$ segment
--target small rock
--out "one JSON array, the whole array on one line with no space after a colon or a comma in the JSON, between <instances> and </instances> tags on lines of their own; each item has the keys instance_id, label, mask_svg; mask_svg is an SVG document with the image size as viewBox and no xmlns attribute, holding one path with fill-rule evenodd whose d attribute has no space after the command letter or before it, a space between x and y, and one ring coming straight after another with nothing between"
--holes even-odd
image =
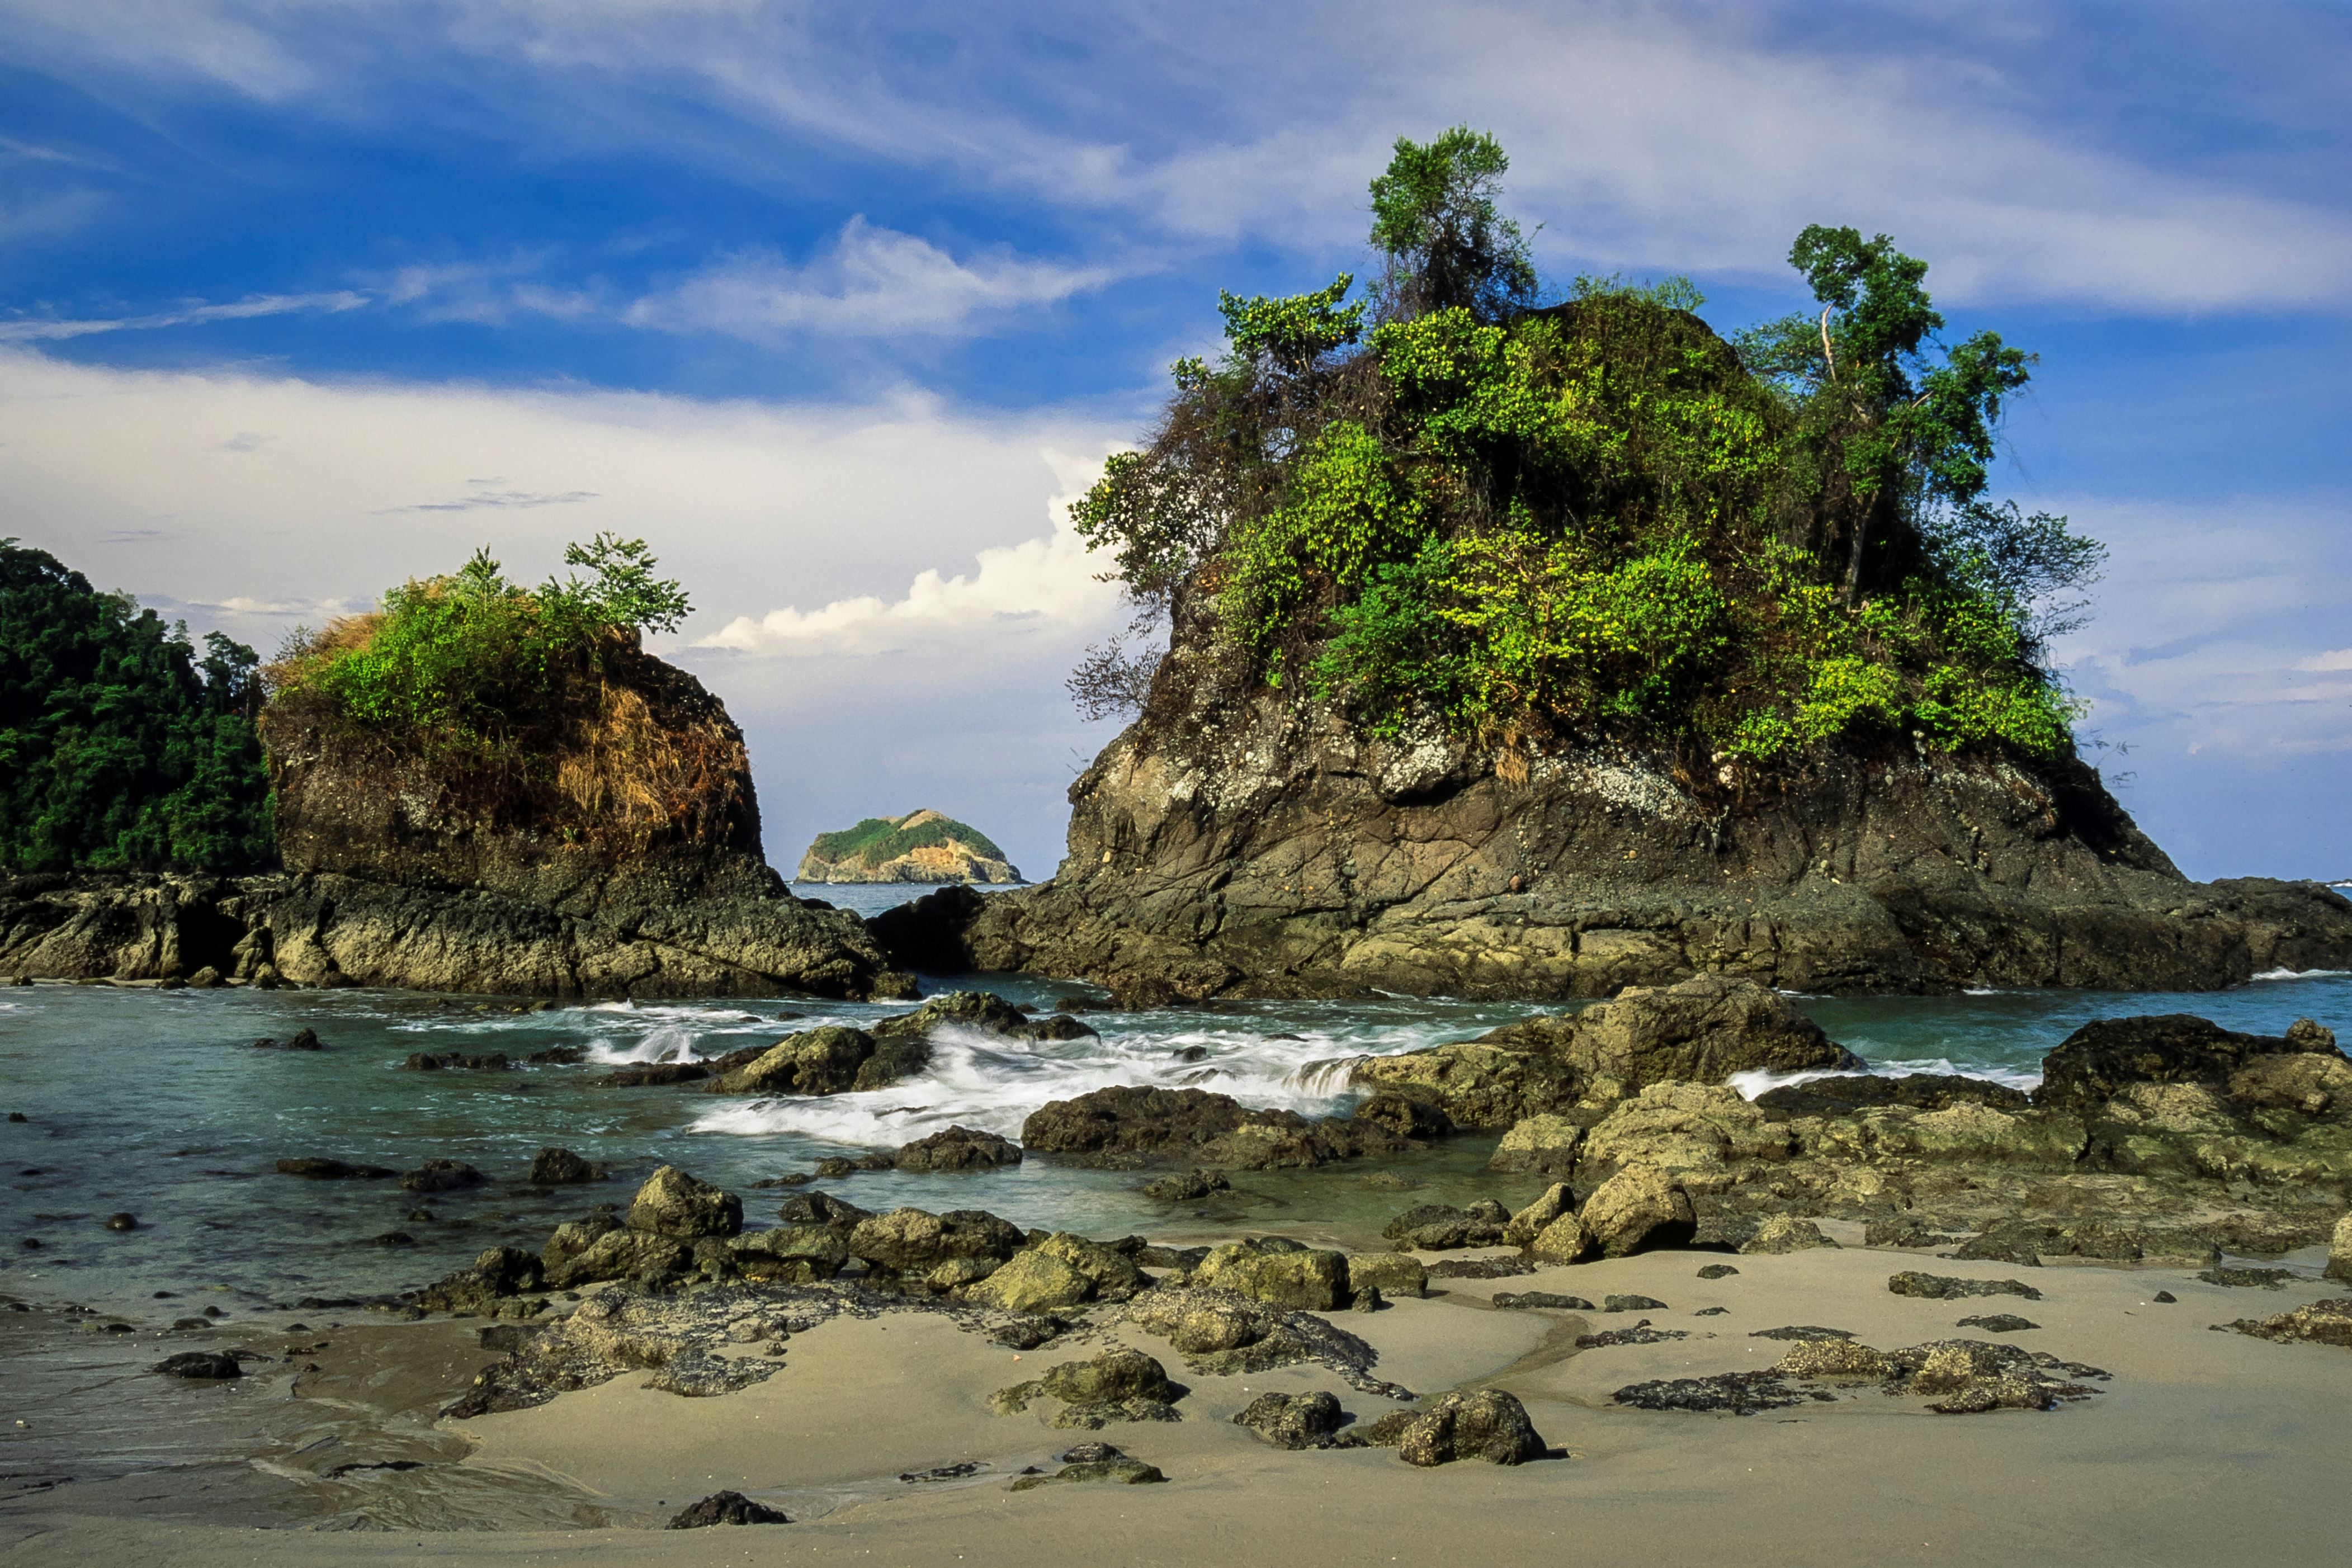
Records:
<instances>
[{"instance_id":1,"label":"small rock","mask_svg":"<svg viewBox=\"0 0 2352 1568\"><path fill-rule=\"evenodd\" d=\"M1337 1398L1327 1391L1300 1395L1279 1393L1263 1394L1232 1419L1276 1447L1292 1450L1328 1447L1341 1424L1343 1413Z\"/></svg>"},{"instance_id":2,"label":"small rock","mask_svg":"<svg viewBox=\"0 0 2352 1568\"><path fill-rule=\"evenodd\" d=\"M1354 1291L1349 1306L1350 1310L1368 1313L1383 1310L1387 1305L1378 1287L1369 1285Z\"/></svg>"},{"instance_id":3,"label":"small rock","mask_svg":"<svg viewBox=\"0 0 2352 1568\"><path fill-rule=\"evenodd\" d=\"M1604 1297L1602 1310L1606 1312L1668 1310L1666 1304L1654 1299L1636 1294L1612 1294Z\"/></svg>"},{"instance_id":4,"label":"small rock","mask_svg":"<svg viewBox=\"0 0 2352 1568\"><path fill-rule=\"evenodd\" d=\"M2002 1313L1966 1317L1958 1321L1956 1326L1979 1328L1990 1332L2007 1333L2039 1329L2039 1325L2021 1316Z\"/></svg>"},{"instance_id":5,"label":"small rock","mask_svg":"<svg viewBox=\"0 0 2352 1568\"><path fill-rule=\"evenodd\" d=\"M534 1158L528 1179L531 1185L545 1186L584 1184L602 1180L605 1173L603 1167L593 1163L568 1149L551 1147L541 1149Z\"/></svg>"},{"instance_id":6,"label":"small rock","mask_svg":"<svg viewBox=\"0 0 2352 1568\"><path fill-rule=\"evenodd\" d=\"M278 1160L275 1166L277 1173L313 1179L385 1179L399 1173L387 1167L361 1163L351 1163L339 1160L317 1157L301 1157Z\"/></svg>"},{"instance_id":7,"label":"small rock","mask_svg":"<svg viewBox=\"0 0 2352 1568\"><path fill-rule=\"evenodd\" d=\"M679 1530L724 1525L782 1524L792 1522L782 1511L755 1502L734 1490L720 1490L681 1510L669 1520L667 1529Z\"/></svg>"},{"instance_id":8,"label":"small rock","mask_svg":"<svg viewBox=\"0 0 2352 1568\"><path fill-rule=\"evenodd\" d=\"M152 1370L164 1375L189 1380L227 1380L242 1377L241 1368L236 1357L223 1352L191 1352L173 1355L156 1364Z\"/></svg>"},{"instance_id":9,"label":"small rock","mask_svg":"<svg viewBox=\"0 0 2352 1568\"><path fill-rule=\"evenodd\" d=\"M1717 1263L1705 1266L1697 1270L1696 1278L1706 1280L1713 1280L1738 1275L1740 1271L1736 1267L1727 1264Z\"/></svg>"},{"instance_id":10,"label":"small rock","mask_svg":"<svg viewBox=\"0 0 2352 1568\"><path fill-rule=\"evenodd\" d=\"M1591 1302L1580 1297L1547 1291L1528 1291L1524 1292L1497 1292L1492 1299L1492 1304L1498 1309L1512 1310L1549 1310L1590 1311L1594 1310Z\"/></svg>"},{"instance_id":11,"label":"small rock","mask_svg":"<svg viewBox=\"0 0 2352 1568\"><path fill-rule=\"evenodd\" d=\"M1898 1295L1925 1299L1948 1300L1996 1295L2015 1295L2029 1300L2042 1300L2041 1291L2014 1279L1986 1280L1935 1276L1917 1271L1906 1271L1889 1277L1888 1290Z\"/></svg>"},{"instance_id":12,"label":"small rock","mask_svg":"<svg viewBox=\"0 0 2352 1568\"><path fill-rule=\"evenodd\" d=\"M304 1027L297 1032L286 1044L285 1048L289 1050L309 1051L318 1051L325 1049L314 1029Z\"/></svg>"},{"instance_id":13,"label":"small rock","mask_svg":"<svg viewBox=\"0 0 2352 1568\"><path fill-rule=\"evenodd\" d=\"M2162 1304L2177 1304L2179 1299L2168 1290L2159 1290L2150 1299L2153 1302Z\"/></svg>"},{"instance_id":14,"label":"small rock","mask_svg":"<svg viewBox=\"0 0 2352 1568\"><path fill-rule=\"evenodd\" d=\"M137 1228L138 1223L134 1215L127 1212L119 1212L107 1216L103 1222L104 1227L112 1231L128 1231Z\"/></svg>"},{"instance_id":15,"label":"small rock","mask_svg":"<svg viewBox=\"0 0 2352 1568\"><path fill-rule=\"evenodd\" d=\"M404 1190L426 1193L450 1191L482 1185L488 1179L480 1171L464 1162L435 1158L400 1177L400 1186Z\"/></svg>"},{"instance_id":16,"label":"small rock","mask_svg":"<svg viewBox=\"0 0 2352 1568\"><path fill-rule=\"evenodd\" d=\"M1837 1246L1821 1231L1814 1221L1776 1214L1765 1219L1753 1237L1738 1248L1744 1254L1783 1254L1799 1250Z\"/></svg>"},{"instance_id":17,"label":"small rock","mask_svg":"<svg viewBox=\"0 0 2352 1568\"><path fill-rule=\"evenodd\" d=\"M1160 1201L1172 1202L1198 1201L1232 1190L1230 1181L1222 1173L1199 1170L1161 1177L1146 1184L1142 1190L1146 1195Z\"/></svg>"}]
</instances>

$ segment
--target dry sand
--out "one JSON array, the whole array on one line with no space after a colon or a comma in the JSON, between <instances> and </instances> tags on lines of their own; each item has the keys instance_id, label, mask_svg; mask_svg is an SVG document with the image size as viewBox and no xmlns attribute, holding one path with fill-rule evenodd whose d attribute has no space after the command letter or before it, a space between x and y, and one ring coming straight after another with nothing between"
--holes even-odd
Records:
<instances>
[{"instance_id":1,"label":"dry sand","mask_svg":"<svg viewBox=\"0 0 2352 1568\"><path fill-rule=\"evenodd\" d=\"M835 1320L792 1340L778 1375L732 1396L688 1400L619 1379L538 1408L443 1425L476 1445L464 1460L383 1475L385 1489L490 1485L539 1498L519 1516L621 1521L616 1528L456 1531L229 1528L142 1514L140 1481L58 1489L0 1508L0 1564L516 1563L1201 1564L1423 1562L1630 1563L2336 1563L2352 1537L2352 1352L2212 1332L2210 1326L2339 1293L2316 1280L2274 1290L2209 1287L2186 1271L1968 1264L1857 1247L1736 1258L1737 1277L1698 1280L1708 1254L1664 1253L1491 1281L1439 1281L1446 1295L1336 1320L1380 1348L1379 1374L1425 1394L1486 1383L1518 1394L1542 1435L1572 1457L1504 1469L1473 1462L1415 1470L1391 1450L1278 1452L1228 1419L1259 1392L1329 1389L1366 1421L1395 1407L1312 1365L1232 1379L1187 1373L1164 1342L1125 1329L1093 1344L1015 1354L926 1313ZM2097 1396L2049 1412L1942 1416L1866 1386L1835 1401L1740 1417L1614 1409L1609 1394L1629 1382L1767 1366L1787 1347L1749 1333L1784 1324L1823 1324L1885 1349L1966 1335L1961 1316L2017 1311L2042 1327L2005 1339L2112 1372ZM1011 1493L1011 1477L1094 1435L1050 1429L1051 1400L1010 1418L989 1414L987 1395L1116 1337L1159 1356L1191 1390L1181 1423L1117 1426L1098 1435L1167 1473L1164 1486L1058 1485ZM678 1507L725 1488L787 1510L793 1525L667 1531L655 1528ZM2032 1282L2044 1300L1923 1300L1891 1295L1887 1276L1906 1268ZM1610 1315L1494 1310L1494 1292L1533 1289L1576 1294L1642 1293L1669 1303L1664 1311ZM1575 1350L1574 1336L1642 1318L1693 1337L1665 1344ZM899 1473L978 1461L966 1479L908 1483Z\"/></svg>"}]
</instances>

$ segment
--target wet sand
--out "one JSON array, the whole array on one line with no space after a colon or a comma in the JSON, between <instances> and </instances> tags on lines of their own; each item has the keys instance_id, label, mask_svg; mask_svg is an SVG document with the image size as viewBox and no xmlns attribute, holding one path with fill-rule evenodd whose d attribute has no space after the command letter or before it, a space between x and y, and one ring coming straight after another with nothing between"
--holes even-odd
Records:
<instances>
[{"instance_id":1,"label":"wet sand","mask_svg":"<svg viewBox=\"0 0 2352 1568\"><path fill-rule=\"evenodd\" d=\"M1424 1394L1488 1384L1518 1395L1543 1436L1570 1456L1506 1469L1473 1462L1421 1471L1387 1450L1279 1452L1229 1421L1257 1393L1331 1390L1364 1422L1397 1407L1308 1364L1234 1378L1189 1373L1165 1342L1127 1327L1019 1355L930 1313L835 1319L790 1340L776 1376L733 1395L688 1400L621 1378L533 1409L431 1425L426 1405L462 1383L467 1324L356 1326L272 1400L352 1409L349 1454L373 1462L391 1405L420 1413L398 1453L417 1466L283 1481L316 1505L268 1529L258 1504L193 1523L187 1500L156 1473L58 1486L0 1502L0 1563L739 1563L1157 1564L1421 1561L1870 1564L1910 1563L2316 1563L2343 1558L2352 1437L2352 1352L2210 1331L2342 1292L2312 1278L2278 1290L2207 1286L2185 1269L2021 1268L1854 1247L1734 1259L1737 1277L1696 1279L1712 1255L1675 1251L1490 1280L1433 1281L1446 1294L1334 1320L1381 1351L1377 1373ZM1832 1326L1885 1350L1952 1337L1998 1338L2108 1370L2095 1396L2049 1412L1940 1415L1867 1384L1825 1403L1740 1416L1612 1408L1610 1394L1634 1381L1766 1367L1787 1348L1751 1331L1790 1324ZM989 1414L989 1394L1118 1340L1158 1356L1190 1390L1180 1424L1120 1424L1096 1435L1049 1428L1050 1400L1007 1418ZM1096 1436L1166 1472L1164 1486L1056 1485L1012 1493L1013 1476ZM2044 1299L1915 1300L1888 1293L1888 1275L1911 1268L2032 1283ZM659 1530L676 1509L725 1488L786 1510L791 1526ZM1496 1291L1651 1295L1666 1310L1617 1314L1494 1310ZM1645 1318L1687 1340L1577 1351L1574 1337ZM2005 1337L1954 1326L1964 1316L2007 1310L2042 1326ZM908 1482L901 1474L976 1462L965 1478ZM270 1463L297 1471L321 1455L289 1453L281 1435ZM2318 1257L2283 1260L2313 1276Z\"/></svg>"}]
</instances>

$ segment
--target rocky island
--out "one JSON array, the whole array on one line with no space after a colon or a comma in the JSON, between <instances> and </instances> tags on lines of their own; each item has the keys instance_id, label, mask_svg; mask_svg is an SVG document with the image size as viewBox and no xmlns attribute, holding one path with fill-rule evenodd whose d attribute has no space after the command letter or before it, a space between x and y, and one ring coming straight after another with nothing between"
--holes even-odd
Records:
<instances>
[{"instance_id":1,"label":"rocky island","mask_svg":"<svg viewBox=\"0 0 2352 1568\"><path fill-rule=\"evenodd\" d=\"M1371 298L1343 304L1352 279L1286 300L1223 298L1225 355L1176 364L1174 392L1143 449L1119 455L1072 515L1170 647L1159 657L1097 648L1071 683L1085 709L1134 717L1072 786L1066 857L1050 883L984 902L952 889L881 918L877 932L904 964L1085 976L1127 997L1416 995L1586 997L1719 970L1806 992L1919 992L1989 986L2214 989L2267 971L2352 967L2352 900L2317 882L2187 879L2076 753L2072 702L2047 647L2080 616L2103 547L1987 493L1998 421L2032 361L1990 331L1946 346L1918 260L1850 229L1807 228L1790 253L1820 308L1724 339L1698 318L1687 279L1641 289L1586 279L1568 301L1539 305L1522 244L1483 187L1436 216L1376 182L1374 240L1387 268Z\"/></svg>"},{"instance_id":2,"label":"rocky island","mask_svg":"<svg viewBox=\"0 0 2352 1568\"><path fill-rule=\"evenodd\" d=\"M291 647L265 672L271 689L259 718L280 868L237 875L90 869L0 876L0 973L26 978L395 987L546 996L811 994L848 998L911 994L913 980L891 968L856 917L795 900L761 853L757 801L740 731L694 677L642 651L639 628L675 620L640 545L602 540L572 553L595 577L530 591L507 583L488 559L388 594L384 611L338 622Z\"/></svg>"},{"instance_id":3,"label":"rocky island","mask_svg":"<svg viewBox=\"0 0 2352 1568\"><path fill-rule=\"evenodd\" d=\"M896 818L866 818L849 829L818 835L805 853L793 879L806 883L867 883L1011 884L1024 880L994 843L976 829L927 808Z\"/></svg>"}]
</instances>

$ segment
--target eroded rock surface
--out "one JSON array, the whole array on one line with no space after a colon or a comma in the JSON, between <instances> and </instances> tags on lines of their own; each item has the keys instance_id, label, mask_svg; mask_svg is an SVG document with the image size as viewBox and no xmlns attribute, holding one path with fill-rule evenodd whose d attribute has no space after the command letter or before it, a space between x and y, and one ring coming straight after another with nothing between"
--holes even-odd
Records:
<instances>
[{"instance_id":1,"label":"eroded rock surface","mask_svg":"<svg viewBox=\"0 0 2352 1568\"><path fill-rule=\"evenodd\" d=\"M1151 715L1118 736L1073 786L1067 858L1051 884L1005 896L948 889L874 922L898 963L939 973L1005 969L1086 977L1132 1001L1223 994L1348 995L1370 992L1535 998L1597 996L1719 970L1804 992L2052 985L2160 990L2222 987L2270 968L2352 967L2352 904L2316 883L2187 881L2083 763L1919 755L1908 746L1825 748L1782 780L1678 768L1675 758L1626 748L1570 749L1499 767L1497 752L1434 734L1378 740L1281 690L1236 699L1188 661L1211 656L1185 646L1161 668Z\"/></svg>"}]
</instances>

